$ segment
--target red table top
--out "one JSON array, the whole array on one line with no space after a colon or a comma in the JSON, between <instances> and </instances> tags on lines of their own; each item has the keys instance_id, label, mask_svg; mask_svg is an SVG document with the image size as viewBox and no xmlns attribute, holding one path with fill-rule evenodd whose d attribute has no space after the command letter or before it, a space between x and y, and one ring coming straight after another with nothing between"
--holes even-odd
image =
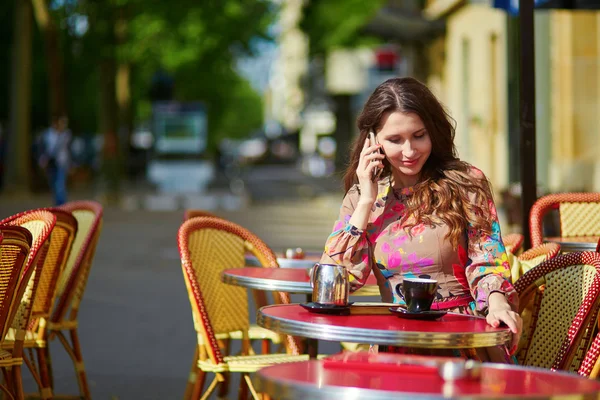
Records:
<instances>
[{"instance_id":1,"label":"red table top","mask_svg":"<svg viewBox=\"0 0 600 400\"><path fill-rule=\"evenodd\" d=\"M394 392L393 399L414 399L416 395L431 396L427 398L459 398L464 397L480 399L502 398L509 397L547 399L572 394L582 395L600 393L600 383L574 374L554 372L547 370L496 364L485 364L481 367L481 380L469 380L445 381L435 372L411 372L385 371L378 367L375 372L363 367L328 368L323 366L323 361L314 360L301 362L281 364L261 369L255 378L261 390L277 398L287 399L292 397L317 399L330 398L348 398L351 393L353 398L370 399L381 399L388 392Z\"/></svg>"},{"instance_id":2,"label":"red table top","mask_svg":"<svg viewBox=\"0 0 600 400\"><path fill-rule=\"evenodd\" d=\"M243 267L245 268L238 268L223 270L223 274L248 278L252 278L273 280L294 282L305 283L309 284L309 278L306 269L278 268ZM375 276L372 273L367 279L366 285L375 285L377 284Z\"/></svg>"},{"instance_id":3,"label":"red table top","mask_svg":"<svg viewBox=\"0 0 600 400\"><path fill-rule=\"evenodd\" d=\"M449 313L437 320L431 321L404 319L394 314L364 315L331 315L312 313L297 304L264 306L259 310L257 321L259 325L277 332L326 340L358 342L434 348L458 348L485 347L505 344L512 337L508 327L495 328L487 324L485 318Z\"/></svg>"}]
</instances>

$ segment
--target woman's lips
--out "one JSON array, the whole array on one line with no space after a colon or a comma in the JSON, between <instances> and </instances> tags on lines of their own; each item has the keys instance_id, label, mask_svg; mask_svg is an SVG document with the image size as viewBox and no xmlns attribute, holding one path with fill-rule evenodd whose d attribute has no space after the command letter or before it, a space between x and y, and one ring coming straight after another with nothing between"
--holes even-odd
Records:
<instances>
[{"instance_id":1,"label":"woman's lips","mask_svg":"<svg viewBox=\"0 0 600 400\"><path fill-rule=\"evenodd\" d=\"M418 157L417 159L409 160L403 160L402 163L406 166L413 166L417 164L418 160Z\"/></svg>"}]
</instances>

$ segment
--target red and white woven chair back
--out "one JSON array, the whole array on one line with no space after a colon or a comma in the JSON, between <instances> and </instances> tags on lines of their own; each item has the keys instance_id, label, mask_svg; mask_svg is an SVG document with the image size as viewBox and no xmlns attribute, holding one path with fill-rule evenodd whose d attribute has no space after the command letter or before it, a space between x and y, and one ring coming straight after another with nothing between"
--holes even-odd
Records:
<instances>
[{"instance_id":1,"label":"red and white woven chair back","mask_svg":"<svg viewBox=\"0 0 600 400\"><path fill-rule=\"evenodd\" d=\"M18 284L16 299L21 299L19 306L14 308L11 315L9 316L9 320L13 320L13 327L18 329L25 330L30 319L34 300L37 292L37 288L50 242L50 236L56 224L56 216L48 211L33 210L24 212L7 218L0 221L0 225L19 226L29 230L33 239L29 254L24 268Z\"/></svg>"},{"instance_id":2,"label":"red and white woven chair back","mask_svg":"<svg viewBox=\"0 0 600 400\"><path fill-rule=\"evenodd\" d=\"M249 327L249 320L247 294L244 288L223 284L220 279L223 270L244 265L245 242L244 237L245 229L234 223L217 218L205 217L196 217L186 221L180 226L178 234L178 245L185 282L187 287L197 332L202 336L199 346L206 345L206 349L213 363L223 363L223 357L214 334L231 332L238 330L247 331Z\"/></svg>"},{"instance_id":3,"label":"red and white woven chair back","mask_svg":"<svg viewBox=\"0 0 600 400\"><path fill-rule=\"evenodd\" d=\"M552 209L558 210L560 222L560 236L564 237L585 236L600 236L600 193L558 193L544 196L538 199L531 208L529 220L532 246L536 246L543 243L543 218Z\"/></svg>"},{"instance_id":4,"label":"red and white woven chair back","mask_svg":"<svg viewBox=\"0 0 600 400\"><path fill-rule=\"evenodd\" d=\"M524 237L522 234L513 233L502 236L503 242L505 246L507 252L509 252L517 256L520 255L523 250L522 245L523 247Z\"/></svg>"},{"instance_id":5,"label":"red and white woven chair back","mask_svg":"<svg viewBox=\"0 0 600 400\"><path fill-rule=\"evenodd\" d=\"M25 228L17 226L0 225L0 236L2 240L0 244L0 334L5 336L10 326L9 316L15 300L17 285L26 263L33 240L31 233Z\"/></svg>"},{"instance_id":6,"label":"red and white woven chair back","mask_svg":"<svg viewBox=\"0 0 600 400\"><path fill-rule=\"evenodd\" d=\"M515 288L519 294L521 314L524 320L524 330L517 355L519 362L524 365L571 371L578 371L592 338L592 333L596 320L600 303L600 254L593 252L575 252L556 257L540 264L523 275L515 284Z\"/></svg>"},{"instance_id":7,"label":"red and white woven chair back","mask_svg":"<svg viewBox=\"0 0 600 400\"><path fill-rule=\"evenodd\" d=\"M73 241L70 253L58 280L56 291L56 306L51 315L51 321L58 322L65 318L70 309L75 315L83 296L87 283L89 273L102 227L103 208L100 203L93 201L74 201L62 205L60 209L70 212L77 221L77 232Z\"/></svg>"}]
</instances>

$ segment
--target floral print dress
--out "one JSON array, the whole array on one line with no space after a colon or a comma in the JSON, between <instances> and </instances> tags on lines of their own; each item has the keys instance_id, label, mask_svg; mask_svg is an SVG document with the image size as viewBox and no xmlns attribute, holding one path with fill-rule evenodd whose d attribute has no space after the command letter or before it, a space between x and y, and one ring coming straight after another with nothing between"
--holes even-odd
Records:
<instances>
[{"instance_id":1,"label":"floral print dress","mask_svg":"<svg viewBox=\"0 0 600 400\"><path fill-rule=\"evenodd\" d=\"M358 185L353 186L346 195L332 233L327 240L321 262L343 265L349 270L351 291L356 290L365 284L367 278L372 271L376 276L383 302L404 303L401 292L403 277L418 277L434 279L438 282L438 292L432 308L483 316L487 313L488 297L493 292L502 292L515 309L518 299L510 280L510 269L493 200L487 199L493 219L491 235L487 235L475 229L467 229L456 249L446 237L449 227L442 223L432 227L422 224L414 225L409 236L404 228L406 201L413 193L413 188L393 189L388 177L379 181L377 199L373 205L367 228L363 230L351 225L349 221L360 198ZM473 174L484 174L473 168Z\"/></svg>"}]
</instances>

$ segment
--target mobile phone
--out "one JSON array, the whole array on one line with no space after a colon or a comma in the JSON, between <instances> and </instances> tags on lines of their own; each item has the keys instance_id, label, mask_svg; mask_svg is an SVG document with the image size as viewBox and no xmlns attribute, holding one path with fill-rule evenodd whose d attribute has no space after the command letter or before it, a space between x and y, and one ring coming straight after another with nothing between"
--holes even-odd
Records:
<instances>
[{"instance_id":1,"label":"mobile phone","mask_svg":"<svg viewBox=\"0 0 600 400\"><path fill-rule=\"evenodd\" d=\"M373 170L373 174L372 179L377 179L380 175L382 173L383 169L379 167L377 167ZM369 133L370 141L370 146L378 144L375 135L371 130ZM377 150L377 152L382 152L379 150Z\"/></svg>"}]
</instances>

